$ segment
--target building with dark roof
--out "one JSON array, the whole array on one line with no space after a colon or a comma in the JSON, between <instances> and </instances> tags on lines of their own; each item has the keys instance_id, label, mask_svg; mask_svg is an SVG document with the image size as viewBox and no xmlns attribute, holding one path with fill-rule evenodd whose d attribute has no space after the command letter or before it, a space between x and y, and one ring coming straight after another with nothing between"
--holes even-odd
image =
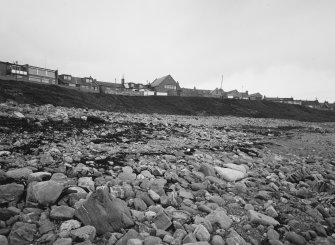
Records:
<instances>
[{"instance_id":1,"label":"building with dark roof","mask_svg":"<svg viewBox=\"0 0 335 245\"><path fill-rule=\"evenodd\" d=\"M162 77L154 80L150 85L150 88L156 92L161 93L166 93L169 95L180 95L180 91L181 89L178 82L177 82L173 79L171 75L167 75L167 76Z\"/></svg>"},{"instance_id":2,"label":"building with dark roof","mask_svg":"<svg viewBox=\"0 0 335 245\"><path fill-rule=\"evenodd\" d=\"M58 83L61 85L70 86L68 87L76 88L79 90L85 91L88 92L100 92L99 84L98 84L97 80L92 78L93 77L82 77L84 78L78 77L73 77L72 75L62 74L58 76Z\"/></svg>"}]
</instances>

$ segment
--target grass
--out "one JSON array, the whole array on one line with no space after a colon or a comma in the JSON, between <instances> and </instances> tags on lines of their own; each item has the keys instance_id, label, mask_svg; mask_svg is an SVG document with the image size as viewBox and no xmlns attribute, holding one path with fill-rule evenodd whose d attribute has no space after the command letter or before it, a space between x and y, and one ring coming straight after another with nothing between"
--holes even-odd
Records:
<instances>
[{"instance_id":1,"label":"grass","mask_svg":"<svg viewBox=\"0 0 335 245\"><path fill-rule=\"evenodd\" d=\"M8 100L14 100L19 103L40 105L45 104L51 104L57 106L86 108L119 112L138 113L149 113L182 115L225 116L234 116L264 118L269 118L290 119L302 121L327 122L335 122L335 111L329 111L317 110L296 105L292 105L262 101L237 100L197 97L171 97L149 96L125 96L87 93L54 85L48 85L17 81L12 81L0 80L0 102L4 102Z\"/></svg>"}]
</instances>

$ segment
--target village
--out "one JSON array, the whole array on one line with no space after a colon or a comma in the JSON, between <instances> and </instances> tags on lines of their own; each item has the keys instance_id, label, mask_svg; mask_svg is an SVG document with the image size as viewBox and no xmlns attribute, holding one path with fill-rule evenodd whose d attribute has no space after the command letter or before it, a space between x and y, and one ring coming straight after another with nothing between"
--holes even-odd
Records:
<instances>
[{"instance_id":1,"label":"village","mask_svg":"<svg viewBox=\"0 0 335 245\"><path fill-rule=\"evenodd\" d=\"M115 82L109 82L99 81L91 76L83 77L78 77L68 74L59 74L58 70L49 69L30 65L29 64L21 65L16 62L6 62L0 61L0 79L8 80L27 81L37 83L50 84L78 90L85 92L120 95L133 96L173 96L196 97L208 97L226 99L260 100L282 103L299 105L311 108L323 110L335 110L335 103L330 103L326 101L320 103L317 99L313 100L301 100L290 97L285 98L275 97L268 97L258 92L249 94L249 91L239 91L237 90L225 91L221 88L210 89L184 88L180 86L179 82L169 75L154 79L151 83L147 82L147 84L131 82L127 82L123 76L118 84L115 78Z\"/></svg>"}]
</instances>

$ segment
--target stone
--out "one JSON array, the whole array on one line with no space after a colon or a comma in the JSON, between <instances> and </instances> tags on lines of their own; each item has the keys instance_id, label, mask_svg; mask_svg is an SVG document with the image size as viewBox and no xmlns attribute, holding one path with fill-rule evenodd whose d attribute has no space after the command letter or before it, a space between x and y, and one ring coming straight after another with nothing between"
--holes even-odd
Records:
<instances>
[{"instance_id":1,"label":"stone","mask_svg":"<svg viewBox=\"0 0 335 245\"><path fill-rule=\"evenodd\" d=\"M253 223L265 225L269 226L273 225L274 226L279 225L279 222L273 218L269 216L265 215L253 210L248 210L247 214L249 218L249 220Z\"/></svg>"},{"instance_id":2,"label":"stone","mask_svg":"<svg viewBox=\"0 0 335 245\"><path fill-rule=\"evenodd\" d=\"M73 218L75 211L75 209L67 206L52 206L52 208L50 214L50 218L58 220L71 219Z\"/></svg>"},{"instance_id":3,"label":"stone","mask_svg":"<svg viewBox=\"0 0 335 245\"><path fill-rule=\"evenodd\" d=\"M13 226L9 235L9 244L21 245L30 244L34 240L34 236L36 233L37 229L35 224L33 224L22 222L16 222Z\"/></svg>"},{"instance_id":4,"label":"stone","mask_svg":"<svg viewBox=\"0 0 335 245\"><path fill-rule=\"evenodd\" d=\"M71 236L75 238L76 239L84 240L88 240L93 241L96 235L96 231L95 227L88 225L81 227L77 229L73 230L70 232Z\"/></svg>"},{"instance_id":5,"label":"stone","mask_svg":"<svg viewBox=\"0 0 335 245\"><path fill-rule=\"evenodd\" d=\"M143 242L143 245L151 245L162 244L162 239L158 237L152 236L149 236L145 237L145 238Z\"/></svg>"},{"instance_id":6,"label":"stone","mask_svg":"<svg viewBox=\"0 0 335 245\"><path fill-rule=\"evenodd\" d=\"M232 230L228 235L226 240L226 244L229 245L237 245L235 244L242 245L248 245L246 241L234 230Z\"/></svg>"},{"instance_id":7,"label":"stone","mask_svg":"<svg viewBox=\"0 0 335 245\"><path fill-rule=\"evenodd\" d=\"M130 229L122 238L117 241L116 245L127 245L128 241L131 239L142 239L142 238L139 233L135 230L134 229Z\"/></svg>"},{"instance_id":8,"label":"stone","mask_svg":"<svg viewBox=\"0 0 335 245\"><path fill-rule=\"evenodd\" d=\"M160 195L158 194L154 191L150 189L149 191L148 189L148 193L150 197L151 199L152 197L152 200L156 201L156 202L160 200Z\"/></svg>"},{"instance_id":9,"label":"stone","mask_svg":"<svg viewBox=\"0 0 335 245\"><path fill-rule=\"evenodd\" d=\"M128 228L134 225L131 215L130 211L125 202L118 198L112 198L109 193L107 187L102 187L104 188L99 188L88 197L82 204L77 207L75 212L75 216L86 225L91 225L95 227L98 234L103 234L107 232L116 232L124 228Z\"/></svg>"},{"instance_id":10,"label":"stone","mask_svg":"<svg viewBox=\"0 0 335 245\"><path fill-rule=\"evenodd\" d=\"M214 177L216 176L215 171L213 167L213 166L208 163L203 163L200 165L199 172L201 172L206 176L214 176Z\"/></svg>"},{"instance_id":11,"label":"stone","mask_svg":"<svg viewBox=\"0 0 335 245\"><path fill-rule=\"evenodd\" d=\"M125 172L121 172L118 176L118 178L122 181L129 183L132 183L136 178L136 174L134 173Z\"/></svg>"},{"instance_id":12,"label":"stone","mask_svg":"<svg viewBox=\"0 0 335 245\"><path fill-rule=\"evenodd\" d=\"M12 183L4 185L2 185L0 187L0 204L3 204L11 202L18 202L24 192L24 186L20 184Z\"/></svg>"},{"instance_id":13,"label":"stone","mask_svg":"<svg viewBox=\"0 0 335 245\"><path fill-rule=\"evenodd\" d=\"M27 168L19 168L17 169L11 170L6 172L6 177L9 178L17 180L24 179L28 179L28 176L32 173L34 172L31 169Z\"/></svg>"},{"instance_id":14,"label":"stone","mask_svg":"<svg viewBox=\"0 0 335 245\"><path fill-rule=\"evenodd\" d=\"M292 243L296 245L305 245L307 242L303 236L296 234L298 233L292 232L288 232L285 237L286 240L291 242Z\"/></svg>"},{"instance_id":15,"label":"stone","mask_svg":"<svg viewBox=\"0 0 335 245\"><path fill-rule=\"evenodd\" d=\"M39 182L45 180L47 180L51 178L51 173L47 172L37 172L29 174L28 179L28 183L35 181Z\"/></svg>"},{"instance_id":16,"label":"stone","mask_svg":"<svg viewBox=\"0 0 335 245\"><path fill-rule=\"evenodd\" d=\"M206 216L205 219L209 221L212 225L214 227L218 227L221 229L227 230L230 226L231 226L232 222L231 218L228 216L227 215L225 211L217 210L215 210Z\"/></svg>"},{"instance_id":17,"label":"stone","mask_svg":"<svg viewBox=\"0 0 335 245\"><path fill-rule=\"evenodd\" d=\"M212 245L224 245L225 243L224 239L219 235L215 235L212 237L211 244Z\"/></svg>"},{"instance_id":18,"label":"stone","mask_svg":"<svg viewBox=\"0 0 335 245\"><path fill-rule=\"evenodd\" d=\"M134 239L129 239L127 243L127 245L142 245L143 243L143 241L137 238L132 238Z\"/></svg>"},{"instance_id":19,"label":"stone","mask_svg":"<svg viewBox=\"0 0 335 245\"><path fill-rule=\"evenodd\" d=\"M61 239L57 239L53 244L54 245L72 245L72 238L59 238Z\"/></svg>"},{"instance_id":20,"label":"stone","mask_svg":"<svg viewBox=\"0 0 335 245\"><path fill-rule=\"evenodd\" d=\"M8 241L6 236L0 235L0 244L3 245L8 245Z\"/></svg>"},{"instance_id":21,"label":"stone","mask_svg":"<svg viewBox=\"0 0 335 245\"><path fill-rule=\"evenodd\" d=\"M39 182L33 182L29 183L27 191L27 203L32 202L37 202L42 205L46 205L45 206L54 204L57 200L61 194L64 188L63 184L51 180L47 181Z\"/></svg>"},{"instance_id":22,"label":"stone","mask_svg":"<svg viewBox=\"0 0 335 245\"><path fill-rule=\"evenodd\" d=\"M95 185L93 179L92 181L92 177L82 177L78 179L78 186L83 188L87 188L90 191L94 191L95 189Z\"/></svg>"},{"instance_id":23,"label":"stone","mask_svg":"<svg viewBox=\"0 0 335 245\"><path fill-rule=\"evenodd\" d=\"M277 212L271 204L270 206L266 208L266 212L268 216L269 214L269 216L274 218L278 217L278 213Z\"/></svg>"},{"instance_id":24,"label":"stone","mask_svg":"<svg viewBox=\"0 0 335 245\"><path fill-rule=\"evenodd\" d=\"M68 220L63 222L60 226L59 232L60 230L59 236L61 237L65 237L69 236L71 230L79 228L81 225L79 221L75 220L71 219L73 220Z\"/></svg>"},{"instance_id":25,"label":"stone","mask_svg":"<svg viewBox=\"0 0 335 245\"><path fill-rule=\"evenodd\" d=\"M190 233L188 234L184 237L182 241L184 243L182 244L189 243L193 243L197 242L197 239L194 233Z\"/></svg>"},{"instance_id":26,"label":"stone","mask_svg":"<svg viewBox=\"0 0 335 245\"><path fill-rule=\"evenodd\" d=\"M210 234L206 228L201 224L199 224L195 230L194 233L197 239L197 240L202 241L209 241L210 239Z\"/></svg>"},{"instance_id":27,"label":"stone","mask_svg":"<svg viewBox=\"0 0 335 245\"><path fill-rule=\"evenodd\" d=\"M245 173L243 174L247 174L247 168L243 165L239 165L232 163L228 163L223 165L224 167L239 171Z\"/></svg>"},{"instance_id":28,"label":"stone","mask_svg":"<svg viewBox=\"0 0 335 245\"><path fill-rule=\"evenodd\" d=\"M210 243L206 241L198 241L200 242L189 243L185 243L182 245L210 245Z\"/></svg>"},{"instance_id":29,"label":"stone","mask_svg":"<svg viewBox=\"0 0 335 245\"><path fill-rule=\"evenodd\" d=\"M267 232L267 236L268 240L279 240L280 236L280 234L276 231L273 229L269 229Z\"/></svg>"},{"instance_id":30,"label":"stone","mask_svg":"<svg viewBox=\"0 0 335 245\"><path fill-rule=\"evenodd\" d=\"M154 223L158 229L166 230L167 229L172 225L171 219L169 217L164 211L160 211L155 217L153 220Z\"/></svg>"},{"instance_id":31,"label":"stone","mask_svg":"<svg viewBox=\"0 0 335 245\"><path fill-rule=\"evenodd\" d=\"M140 198L135 198L134 201L134 205L135 209L141 211L145 211L147 208L147 206L145 202Z\"/></svg>"},{"instance_id":32,"label":"stone","mask_svg":"<svg viewBox=\"0 0 335 245\"><path fill-rule=\"evenodd\" d=\"M225 180L231 182L240 180L246 177L246 174L240 171L228 168L216 167L214 168L220 177Z\"/></svg>"}]
</instances>

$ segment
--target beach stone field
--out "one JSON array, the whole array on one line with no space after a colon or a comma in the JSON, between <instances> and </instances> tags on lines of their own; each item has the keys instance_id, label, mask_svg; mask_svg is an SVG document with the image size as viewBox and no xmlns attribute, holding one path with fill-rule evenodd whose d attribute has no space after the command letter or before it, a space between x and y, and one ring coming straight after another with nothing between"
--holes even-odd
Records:
<instances>
[{"instance_id":1,"label":"beach stone field","mask_svg":"<svg viewBox=\"0 0 335 245\"><path fill-rule=\"evenodd\" d=\"M325 245L335 244L335 123L315 123L273 119L228 117L182 116L150 114L130 114L75 108L56 107L52 105L35 106L7 102L0 104L0 245L42 244L67 245L73 244L144 245L167 244L226 245L302 245L306 244Z\"/></svg>"}]
</instances>

